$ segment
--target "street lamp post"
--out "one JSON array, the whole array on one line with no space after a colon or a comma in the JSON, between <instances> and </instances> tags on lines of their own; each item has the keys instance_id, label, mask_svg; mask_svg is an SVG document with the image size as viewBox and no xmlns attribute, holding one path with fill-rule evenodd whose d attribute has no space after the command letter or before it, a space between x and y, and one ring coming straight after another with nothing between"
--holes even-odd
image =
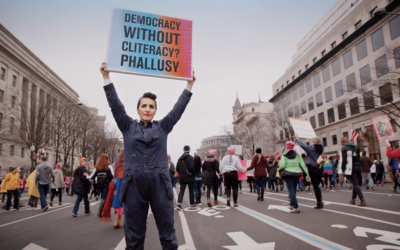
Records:
<instances>
[{"instance_id":1,"label":"street lamp post","mask_svg":"<svg viewBox=\"0 0 400 250\"><path fill-rule=\"evenodd\" d=\"M399 15L400 15L400 13L388 12L387 13L386 8L382 7L384 8L378 8L374 11L374 15L377 16L381 16L386 14Z\"/></svg>"}]
</instances>

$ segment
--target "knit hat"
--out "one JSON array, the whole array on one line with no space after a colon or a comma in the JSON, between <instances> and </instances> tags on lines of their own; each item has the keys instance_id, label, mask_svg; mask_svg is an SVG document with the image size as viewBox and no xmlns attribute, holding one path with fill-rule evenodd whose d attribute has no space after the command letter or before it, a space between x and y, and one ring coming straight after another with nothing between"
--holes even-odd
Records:
<instances>
[{"instance_id":1,"label":"knit hat","mask_svg":"<svg viewBox=\"0 0 400 250\"><path fill-rule=\"evenodd\" d=\"M322 140L318 137L315 137L311 138L312 145L313 144L319 144L321 141Z\"/></svg>"},{"instance_id":2,"label":"knit hat","mask_svg":"<svg viewBox=\"0 0 400 250\"><path fill-rule=\"evenodd\" d=\"M257 148L256 151L257 154L261 154L261 148Z\"/></svg>"},{"instance_id":3,"label":"knit hat","mask_svg":"<svg viewBox=\"0 0 400 250\"><path fill-rule=\"evenodd\" d=\"M294 148L295 144L295 143L291 141L287 141L286 143L286 147L288 150L292 150Z\"/></svg>"},{"instance_id":4,"label":"knit hat","mask_svg":"<svg viewBox=\"0 0 400 250\"><path fill-rule=\"evenodd\" d=\"M230 147L228 147L227 152L228 150L228 154L234 155L235 153L236 148L232 146Z\"/></svg>"},{"instance_id":5,"label":"knit hat","mask_svg":"<svg viewBox=\"0 0 400 250\"><path fill-rule=\"evenodd\" d=\"M83 160L87 161L87 159L83 157L82 156L79 160L79 165L81 165L81 163Z\"/></svg>"},{"instance_id":6,"label":"knit hat","mask_svg":"<svg viewBox=\"0 0 400 250\"><path fill-rule=\"evenodd\" d=\"M269 154L267 154L264 156L267 160L269 158Z\"/></svg>"},{"instance_id":7,"label":"knit hat","mask_svg":"<svg viewBox=\"0 0 400 250\"><path fill-rule=\"evenodd\" d=\"M215 157L216 155L216 150L209 150L208 152L210 156L211 156Z\"/></svg>"},{"instance_id":8,"label":"knit hat","mask_svg":"<svg viewBox=\"0 0 400 250\"><path fill-rule=\"evenodd\" d=\"M185 145L183 149L184 151L185 152L189 153L190 151L190 146L186 145L186 147Z\"/></svg>"},{"instance_id":9,"label":"knit hat","mask_svg":"<svg viewBox=\"0 0 400 250\"><path fill-rule=\"evenodd\" d=\"M56 169L61 169L61 164L56 164Z\"/></svg>"}]
</instances>

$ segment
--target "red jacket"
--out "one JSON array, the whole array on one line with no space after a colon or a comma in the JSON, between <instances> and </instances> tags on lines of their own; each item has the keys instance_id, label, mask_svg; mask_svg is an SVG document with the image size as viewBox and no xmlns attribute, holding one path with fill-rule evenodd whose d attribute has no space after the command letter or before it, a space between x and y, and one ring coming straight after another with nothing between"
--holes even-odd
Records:
<instances>
[{"instance_id":1,"label":"red jacket","mask_svg":"<svg viewBox=\"0 0 400 250\"><path fill-rule=\"evenodd\" d=\"M254 176L261 177L267 176L267 170L269 173L269 166L268 162L262 154L261 157L260 161L259 162L259 157L257 154L253 157L251 165L247 170L251 170L251 169L255 168L254 175Z\"/></svg>"},{"instance_id":2,"label":"red jacket","mask_svg":"<svg viewBox=\"0 0 400 250\"><path fill-rule=\"evenodd\" d=\"M391 159L395 159L398 158L398 162L400 163L400 148L397 149L393 151L391 146L389 146L388 145L387 150L386 156Z\"/></svg>"}]
</instances>

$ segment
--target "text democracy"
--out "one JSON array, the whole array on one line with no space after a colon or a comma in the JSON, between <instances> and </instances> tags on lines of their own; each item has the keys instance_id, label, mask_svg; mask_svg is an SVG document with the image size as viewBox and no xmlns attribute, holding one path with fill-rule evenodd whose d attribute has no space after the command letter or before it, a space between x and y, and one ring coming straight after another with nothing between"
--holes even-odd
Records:
<instances>
[{"instance_id":1,"label":"text democracy","mask_svg":"<svg viewBox=\"0 0 400 250\"><path fill-rule=\"evenodd\" d=\"M125 13L125 22L137 23L138 24L156 27L167 28L173 30L179 30L180 26L180 22L171 21L155 18L148 17L132 14Z\"/></svg>"}]
</instances>

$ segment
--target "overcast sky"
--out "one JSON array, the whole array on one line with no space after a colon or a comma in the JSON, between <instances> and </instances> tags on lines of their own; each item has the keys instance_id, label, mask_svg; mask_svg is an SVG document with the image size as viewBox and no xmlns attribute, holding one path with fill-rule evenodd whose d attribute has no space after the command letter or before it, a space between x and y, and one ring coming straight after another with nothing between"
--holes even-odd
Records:
<instances>
[{"instance_id":1,"label":"overcast sky","mask_svg":"<svg viewBox=\"0 0 400 250\"><path fill-rule=\"evenodd\" d=\"M108 124L116 126L104 94L102 77L98 69L105 58L110 12L111 6L192 20L194 27L193 47L194 51L193 59L197 80L192 90L193 96L183 116L169 136L168 151L175 163L181 154L184 145L190 145L193 152L200 147L202 139L222 133L222 126L232 124L232 108L238 90L240 103L258 101L258 93L264 102L272 98L272 84L282 75L291 62L291 56L295 53L297 44L338 0L265 0L261 1L247 0L238 1L230 0L186 0L176 1L170 0L114 1L86 0L72 1L0 0L0 22L26 46L79 94L80 100L88 106L98 107L100 115L106 115ZM138 119L136 108L138 98L145 92L151 91L157 95L158 109L155 119L160 120L169 112L186 86L186 82L182 81L111 73L111 78L115 85L120 98L132 119Z\"/></svg>"}]
</instances>

